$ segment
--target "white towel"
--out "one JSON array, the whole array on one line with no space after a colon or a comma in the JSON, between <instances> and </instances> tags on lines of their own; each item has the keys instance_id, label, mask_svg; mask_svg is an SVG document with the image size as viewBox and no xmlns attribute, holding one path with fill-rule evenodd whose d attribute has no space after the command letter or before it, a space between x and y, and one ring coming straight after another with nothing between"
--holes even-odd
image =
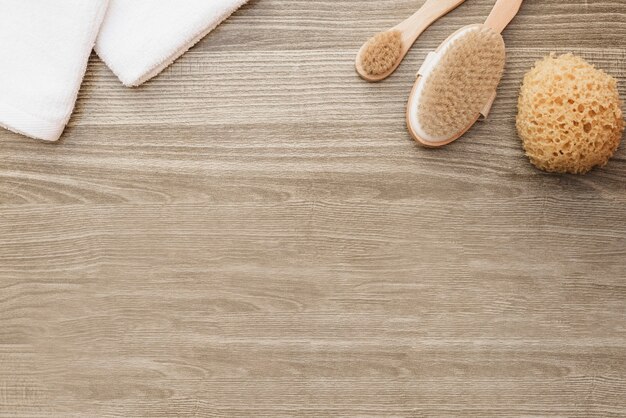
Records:
<instances>
[{"instance_id":1,"label":"white towel","mask_svg":"<svg viewBox=\"0 0 626 418\"><path fill-rule=\"evenodd\" d=\"M0 0L0 126L24 135L48 141L56 141L60 136L72 113L90 54L109 0Z\"/></svg>"},{"instance_id":2,"label":"white towel","mask_svg":"<svg viewBox=\"0 0 626 418\"><path fill-rule=\"evenodd\" d=\"M99 56L126 86L137 86L157 75L246 2L247 0L112 0L96 44L96 51Z\"/></svg>"}]
</instances>

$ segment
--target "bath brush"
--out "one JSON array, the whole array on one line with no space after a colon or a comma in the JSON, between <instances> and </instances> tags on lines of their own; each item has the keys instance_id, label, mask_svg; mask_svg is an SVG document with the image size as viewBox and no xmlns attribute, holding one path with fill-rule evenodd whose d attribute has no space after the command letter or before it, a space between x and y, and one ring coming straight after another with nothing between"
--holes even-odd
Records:
<instances>
[{"instance_id":1,"label":"bath brush","mask_svg":"<svg viewBox=\"0 0 626 418\"><path fill-rule=\"evenodd\" d=\"M503 74L506 60L505 45L501 33L516 15L520 8L523 0L498 0L485 23L466 26L457 31L441 44L437 50L429 54L420 69L408 101L407 110L407 124L409 132L416 141L428 147L439 147L453 142L469 130L481 117L486 118L495 99L497 88Z\"/></svg>"},{"instance_id":2,"label":"bath brush","mask_svg":"<svg viewBox=\"0 0 626 418\"><path fill-rule=\"evenodd\" d=\"M427 0L425 4L414 14L403 22L388 31L379 33L366 42L358 52L356 60L356 70L363 79L372 82L382 81L391 75L398 67L401 62L417 39L431 24L463 3L466 0Z\"/></svg>"}]
</instances>

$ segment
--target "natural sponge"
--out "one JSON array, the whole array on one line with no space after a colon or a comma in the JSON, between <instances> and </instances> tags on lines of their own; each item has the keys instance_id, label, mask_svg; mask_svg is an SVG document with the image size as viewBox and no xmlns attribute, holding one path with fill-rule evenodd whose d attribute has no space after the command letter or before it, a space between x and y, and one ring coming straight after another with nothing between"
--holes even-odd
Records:
<instances>
[{"instance_id":1,"label":"natural sponge","mask_svg":"<svg viewBox=\"0 0 626 418\"><path fill-rule=\"evenodd\" d=\"M551 55L536 63L535 67L525 75L518 103L517 130L531 163L540 169L550 172L582 174L597 166L604 166L618 149L624 129L624 123L616 80L579 57L569 54L558 56Z\"/></svg>"}]
</instances>

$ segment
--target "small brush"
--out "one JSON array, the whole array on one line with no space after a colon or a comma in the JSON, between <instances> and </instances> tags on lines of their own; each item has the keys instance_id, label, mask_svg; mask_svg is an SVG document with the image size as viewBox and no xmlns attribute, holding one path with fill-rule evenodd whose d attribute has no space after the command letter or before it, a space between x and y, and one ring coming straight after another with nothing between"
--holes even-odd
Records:
<instances>
[{"instance_id":1,"label":"small brush","mask_svg":"<svg viewBox=\"0 0 626 418\"><path fill-rule=\"evenodd\" d=\"M501 34L518 12L523 0L498 0L485 24L469 25L454 33L434 52L429 54L419 72L407 105L407 123L409 131L415 140L428 147L439 147L453 142L469 130L482 116L486 118L495 99L497 88L503 75L506 59L505 44Z\"/></svg>"},{"instance_id":2,"label":"small brush","mask_svg":"<svg viewBox=\"0 0 626 418\"><path fill-rule=\"evenodd\" d=\"M383 80L390 76L397 68L419 36L438 19L462 4L466 0L427 0L425 4L414 14L406 20L388 31L379 33L366 42L358 52L356 60L356 69L359 75L367 81L374 82Z\"/></svg>"}]
</instances>

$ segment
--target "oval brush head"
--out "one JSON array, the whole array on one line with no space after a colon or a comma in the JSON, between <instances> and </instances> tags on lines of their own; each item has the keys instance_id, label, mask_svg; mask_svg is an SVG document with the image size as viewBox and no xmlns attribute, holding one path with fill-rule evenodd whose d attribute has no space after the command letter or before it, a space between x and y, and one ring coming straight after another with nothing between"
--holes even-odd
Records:
<instances>
[{"instance_id":1,"label":"oval brush head","mask_svg":"<svg viewBox=\"0 0 626 418\"><path fill-rule=\"evenodd\" d=\"M395 30L391 30L386 32L381 32L373 37L364 45L362 53L360 54L358 63L366 74L373 76L379 76L388 72L393 68L401 57L402 49L402 32Z\"/></svg>"},{"instance_id":2,"label":"oval brush head","mask_svg":"<svg viewBox=\"0 0 626 418\"><path fill-rule=\"evenodd\" d=\"M434 147L447 144L459 138L479 119L481 113L488 107L495 96L495 92L503 74L505 63L505 46L502 36L494 30L484 25L471 25L458 31L442 44L433 56L431 61L420 72L420 76L414 86L407 108L407 120L411 134L419 142L425 145Z\"/></svg>"}]
</instances>

